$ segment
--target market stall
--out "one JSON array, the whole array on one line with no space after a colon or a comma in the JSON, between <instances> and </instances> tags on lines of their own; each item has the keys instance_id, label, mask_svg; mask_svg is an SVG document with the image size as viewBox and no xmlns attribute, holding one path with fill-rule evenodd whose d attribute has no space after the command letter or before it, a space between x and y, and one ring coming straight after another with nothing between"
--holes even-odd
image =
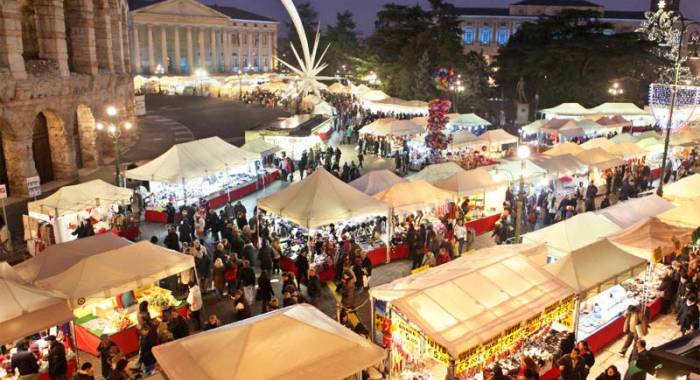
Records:
<instances>
[{"instance_id":1,"label":"market stall","mask_svg":"<svg viewBox=\"0 0 700 380\"><path fill-rule=\"evenodd\" d=\"M642 258L651 263L656 263L660 261L667 255L671 254L684 244L689 242L693 229L669 224L656 217L648 217L642 219L625 229L615 234L608 236L608 240L625 251L631 254Z\"/></svg>"},{"instance_id":2,"label":"market stall","mask_svg":"<svg viewBox=\"0 0 700 380\"><path fill-rule=\"evenodd\" d=\"M544 269L576 290L578 296L576 312L576 341L586 340L593 352L597 352L623 334L624 313L630 305L642 303L642 292L643 288L637 280L639 275L644 273L647 262L643 259L627 253L604 238L571 252L556 262L545 266Z\"/></svg>"},{"instance_id":3,"label":"market stall","mask_svg":"<svg viewBox=\"0 0 700 380\"><path fill-rule=\"evenodd\" d=\"M387 98L375 100L371 100L363 99L362 103L363 107L373 112L377 112L412 115L428 115L428 102L417 100L407 100L391 97L387 97Z\"/></svg>"},{"instance_id":4,"label":"market stall","mask_svg":"<svg viewBox=\"0 0 700 380\"><path fill-rule=\"evenodd\" d=\"M553 107L541 110L538 112L543 113L546 119L559 118L578 118L595 114L578 103L563 103Z\"/></svg>"},{"instance_id":5,"label":"market stall","mask_svg":"<svg viewBox=\"0 0 700 380\"><path fill-rule=\"evenodd\" d=\"M323 168L319 168L300 182L295 183L276 193L257 200L257 207L279 218L268 220L274 231L298 231L290 234L281 234L284 255L279 262L283 270L296 271L296 257L306 248L311 254L315 251L312 246L313 239L323 239L324 234L331 245L340 241L338 233L352 232L357 243L367 252L379 249L386 249L384 237L376 233L378 229L374 228L368 231L364 228L371 222L373 226L377 227L377 216L387 216L388 206L359 191L338 179ZM328 280L335 277L334 252L316 252L309 260L316 268L321 280Z\"/></svg>"},{"instance_id":6,"label":"market stall","mask_svg":"<svg viewBox=\"0 0 700 380\"><path fill-rule=\"evenodd\" d=\"M554 119L541 128L541 132L546 133L552 141L556 141L560 143L571 140L571 139L584 136L584 131L577 120L573 119Z\"/></svg>"},{"instance_id":7,"label":"market stall","mask_svg":"<svg viewBox=\"0 0 700 380\"><path fill-rule=\"evenodd\" d=\"M588 149L580 153L575 155L576 158L584 163L593 171L598 170L598 175L594 175L593 179L600 179L600 174L605 170L626 164L622 159L612 155L602 148L598 147L594 148ZM597 183L601 183L604 181L600 181Z\"/></svg>"},{"instance_id":8,"label":"market stall","mask_svg":"<svg viewBox=\"0 0 700 380\"><path fill-rule=\"evenodd\" d=\"M51 195L42 199L27 203L28 214L23 217L25 238L30 253L34 254L53 244L70 241L76 238L75 230L88 219L96 233L112 231L116 234L135 240L139 237L139 220L126 213L124 206L129 205L133 194L133 190L112 185L100 180L94 180L76 185L62 187Z\"/></svg>"},{"instance_id":9,"label":"market stall","mask_svg":"<svg viewBox=\"0 0 700 380\"><path fill-rule=\"evenodd\" d=\"M269 162L272 157L282 149L278 146L266 141L262 138L258 138L247 142L241 147L242 149L252 153L260 154L260 159L265 163Z\"/></svg>"},{"instance_id":10,"label":"market stall","mask_svg":"<svg viewBox=\"0 0 700 380\"><path fill-rule=\"evenodd\" d=\"M590 212L586 212L530 233L525 234L521 237L524 243L545 243L548 250L548 257L547 262L554 261L560 257L565 256L571 252L581 248L611 234L618 232L621 228L603 217Z\"/></svg>"},{"instance_id":11,"label":"market stall","mask_svg":"<svg viewBox=\"0 0 700 380\"><path fill-rule=\"evenodd\" d=\"M615 143L607 149L608 152L625 160L639 159L647 155L647 151L640 147L634 143L629 141L627 142L623 142Z\"/></svg>"},{"instance_id":12,"label":"market stall","mask_svg":"<svg viewBox=\"0 0 700 380\"><path fill-rule=\"evenodd\" d=\"M622 229L627 228L634 224L640 220L649 217L653 217L670 210L676 208L673 204L654 194L647 196L621 201L609 207L595 211L596 214L604 217L617 225Z\"/></svg>"},{"instance_id":13,"label":"market stall","mask_svg":"<svg viewBox=\"0 0 700 380\"><path fill-rule=\"evenodd\" d=\"M580 153L584 151L578 144L571 142L565 142L567 143L557 144L553 148L548 150L544 152L545 155L553 157L566 154L571 155L575 155Z\"/></svg>"},{"instance_id":14,"label":"market stall","mask_svg":"<svg viewBox=\"0 0 700 380\"><path fill-rule=\"evenodd\" d=\"M663 197L673 202L678 202L700 198L700 174L694 174L664 186Z\"/></svg>"},{"instance_id":15,"label":"market stall","mask_svg":"<svg viewBox=\"0 0 700 380\"><path fill-rule=\"evenodd\" d=\"M301 304L266 313L258 317L249 319L155 347L153 351L158 363L170 380L190 380L200 378L212 380L232 380L283 379L294 380L321 379L347 379L353 377L369 367L379 364L386 357L383 350L327 316L313 306ZM294 360L279 360L286 357Z\"/></svg>"},{"instance_id":16,"label":"market stall","mask_svg":"<svg viewBox=\"0 0 700 380\"><path fill-rule=\"evenodd\" d=\"M533 162L532 160L526 159L522 160L505 161L495 166L487 167L493 177L498 180L507 181L513 184L519 181L521 175L526 183L532 183L538 181L547 175L547 171Z\"/></svg>"},{"instance_id":17,"label":"market stall","mask_svg":"<svg viewBox=\"0 0 700 380\"><path fill-rule=\"evenodd\" d=\"M237 199L254 192L260 187L277 178L279 174L276 170L256 172L255 162L260 159L259 155L234 146L217 137L212 137L175 145L160 156L142 166L126 171L126 178L149 182L149 195L144 198L146 202L145 220L164 223L168 220L164 210L168 202L177 207L203 200L209 203L209 207L217 208L232 200Z\"/></svg>"},{"instance_id":18,"label":"market stall","mask_svg":"<svg viewBox=\"0 0 700 380\"><path fill-rule=\"evenodd\" d=\"M58 292L68 298L75 317L75 332L78 349L96 355L100 334L108 334L126 355L138 351L138 333L136 325L136 310L138 302L149 299L151 316L160 316L161 310L166 307L180 308L184 312L185 304L175 299L169 291L153 285L158 280L185 272L187 277L194 266L194 257L174 252L146 241L133 243L110 234L95 236L53 246L45 252L15 266L16 271L21 278L39 288Z\"/></svg>"},{"instance_id":19,"label":"market stall","mask_svg":"<svg viewBox=\"0 0 700 380\"><path fill-rule=\"evenodd\" d=\"M518 353L525 352L536 361L541 361L542 377L551 368L555 356L559 355L559 343L567 334L567 326L571 326L574 306L573 289L528 259L520 252L533 248L525 245L510 245L486 248L434 268L416 273L370 290L373 306L374 341L389 350L391 378L408 379L444 379L449 372L461 379L480 378L482 367L497 363L507 373L518 370Z\"/></svg>"},{"instance_id":20,"label":"market stall","mask_svg":"<svg viewBox=\"0 0 700 380\"><path fill-rule=\"evenodd\" d=\"M700 226L700 199L693 199L695 200L681 201L677 207L669 209L656 215L661 220L670 224L692 228L696 228Z\"/></svg>"},{"instance_id":21,"label":"market stall","mask_svg":"<svg viewBox=\"0 0 700 380\"><path fill-rule=\"evenodd\" d=\"M453 113L451 114L447 114L448 120L446 127L447 131L452 133L460 131L467 131L473 133L480 133L492 125L491 123L479 116L473 113L463 114Z\"/></svg>"},{"instance_id":22,"label":"market stall","mask_svg":"<svg viewBox=\"0 0 700 380\"><path fill-rule=\"evenodd\" d=\"M433 185L438 182L457 173L467 172L455 162L449 161L442 163L428 165L419 172L409 177L409 180L414 181L424 181Z\"/></svg>"},{"instance_id":23,"label":"market stall","mask_svg":"<svg viewBox=\"0 0 700 380\"><path fill-rule=\"evenodd\" d=\"M604 137L599 137L597 138L591 139L587 141L580 145L580 147L586 150L590 150L600 148L607 152L609 148L613 147L616 144Z\"/></svg>"},{"instance_id":24,"label":"market stall","mask_svg":"<svg viewBox=\"0 0 700 380\"><path fill-rule=\"evenodd\" d=\"M396 183L407 182L407 180L397 175L392 171L384 169L382 170L375 170L367 172L359 178L349 183L350 186L366 194L371 196L381 192L387 189Z\"/></svg>"},{"instance_id":25,"label":"market stall","mask_svg":"<svg viewBox=\"0 0 700 380\"><path fill-rule=\"evenodd\" d=\"M518 142L518 137L510 134L502 129L496 129L494 130L489 130L478 136L480 140L482 140L488 154L499 157L509 156L512 149L514 153L514 147Z\"/></svg>"}]
</instances>

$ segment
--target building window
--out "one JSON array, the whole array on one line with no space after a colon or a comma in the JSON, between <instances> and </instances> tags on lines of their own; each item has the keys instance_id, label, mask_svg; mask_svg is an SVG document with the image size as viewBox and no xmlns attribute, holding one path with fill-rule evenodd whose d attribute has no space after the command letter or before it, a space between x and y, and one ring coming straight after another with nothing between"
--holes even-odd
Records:
<instances>
[{"instance_id":1,"label":"building window","mask_svg":"<svg viewBox=\"0 0 700 380\"><path fill-rule=\"evenodd\" d=\"M509 35L509 29L505 27L500 27L498 30L497 37L497 41L500 46L506 45L508 41Z\"/></svg>"},{"instance_id":2,"label":"building window","mask_svg":"<svg viewBox=\"0 0 700 380\"><path fill-rule=\"evenodd\" d=\"M475 28L472 26L465 26L463 30L463 40L465 44L470 45L474 43L475 37Z\"/></svg>"},{"instance_id":3,"label":"building window","mask_svg":"<svg viewBox=\"0 0 700 380\"><path fill-rule=\"evenodd\" d=\"M490 44L491 38L491 27L486 26L482 26L480 29L480 42L482 45L486 45Z\"/></svg>"}]
</instances>

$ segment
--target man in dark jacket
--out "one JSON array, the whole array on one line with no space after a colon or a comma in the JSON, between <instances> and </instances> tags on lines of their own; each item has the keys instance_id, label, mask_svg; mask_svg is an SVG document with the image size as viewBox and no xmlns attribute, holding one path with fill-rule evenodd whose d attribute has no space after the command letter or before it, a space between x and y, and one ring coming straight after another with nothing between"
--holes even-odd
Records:
<instances>
[{"instance_id":1,"label":"man in dark jacket","mask_svg":"<svg viewBox=\"0 0 700 380\"><path fill-rule=\"evenodd\" d=\"M55 336L50 336L46 339L50 342L49 356L48 360L49 368L49 375L52 380L67 380L67 364L65 348L62 343L58 342Z\"/></svg>"},{"instance_id":2,"label":"man in dark jacket","mask_svg":"<svg viewBox=\"0 0 700 380\"><path fill-rule=\"evenodd\" d=\"M668 266L667 271L660 284L657 290L663 292L662 299L662 306L661 311L664 315L670 312L675 298L678 290L678 283L675 278L673 269Z\"/></svg>"},{"instance_id":3,"label":"man in dark jacket","mask_svg":"<svg viewBox=\"0 0 700 380\"><path fill-rule=\"evenodd\" d=\"M26 340L21 340L16 343L17 351L11 358L11 370L17 369L20 375L30 375L39 373L39 367L36 357L28 350L29 346Z\"/></svg>"},{"instance_id":4,"label":"man in dark jacket","mask_svg":"<svg viewBox=\"0 0 700 380\"><path fill-rule=\"evenodd\" d=\"M583 358L580 356L580 352L578 348L574 348L571 353L564 356L560 358L558 362L561 373L561 378L564 380L585 380L586 376L586 372L585 365Z\"/></svg>"},{"instance_id":5,"label":"man in dark jacket","mask_svg":"<svg viewBox=\"0 0 700 380\"><path fill-rule=\"evenodd\" d=\"M678 323L680 327L681 332L684 336L687 331L692 329L694 331L698 330L699 325L700 321L700 310L697 305L697 296L694 294L690 294L686 299L686 301L683 305L678 315Z\"/></svg>"},{"instance_id":6,"label":"man in dark jacket","mask_svg":"<svg viewBox=\"0 0 700 380\"><path fill-rule=\"evenodd\" d=\"M241 254L242 252L241 258L246 260L250 263L254 263L255 258L259 255L258 254L257 250L252 243L250 239L246 238L244 240L244 244Z\"/></svg>"},{"instance_id":7,"label":"man in dark jacket","mask_svg":"<svg viewBox=\"0 0 700 380\"><path fill-rule=\"evenodd\" d=\"M154 368L156 363L156 359L152 352L152 348L156 345L157 337L155 330L148 324L141 325L140 334L140 340L139 345L140 349L139 354L139 362L142 366L144 373L150 374Z\"/></svg>"},{"instance_id":8,"label":"man in dark jacket","mask_svg":"<svg viewBox=\"0 0 700 380\"><path fill-rule=\"evenodd\" d=\"M171 318L168 324L169 329L173 335L173 339L180 339L189 336L189 328L187 323L181 315L173 308L169 310Z\"/></svg>"},{"instance_id":9,"label":"man in dark jacket","mask_svg":"<svg viewBox=\"0 0 700 380\"><path fill-rule=\"evenodd\" d=\"M262 244L260 250L259 248L258 257L260 264L261 271L262 271L269 275L272 268L273 256L272 250L269 243L268 239L262 239Z\"/></svg>"},{"instance_id":10,"label":"man in dark jacket","mask_svg":"<svg viewBox=\"0 0 700 380\"><path fill-rule=\"evenodd\" d=\"M299 284L308 285L308 277L309 263L307 257L307 252L306 248L303 248L300 254L297 256L296 261L297 273L297 277Z\"/></svg>"}]
</instances>

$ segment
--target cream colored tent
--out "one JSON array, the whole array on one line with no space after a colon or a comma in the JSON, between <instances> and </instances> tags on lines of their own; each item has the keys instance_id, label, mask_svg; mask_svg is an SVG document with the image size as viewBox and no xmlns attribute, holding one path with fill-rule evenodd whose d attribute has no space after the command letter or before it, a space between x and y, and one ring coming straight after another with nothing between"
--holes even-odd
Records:
<instances>
[{"instance_id":1,"label":"cream colored tent","mask_svg":"<svg viewBox=\"0 0 700 380\"><path fill-rule=\"evenodd\" d=\"M665 255L674 251L675 247L674 240L679 240L682 244L688 242L692 233L693 229L672 225L665 222L656 217L649 217L641 220L622 231L608 237L609 241L629 253L653 263L657 262Z\"/></svg>"},{"instance_id":2,"label":"cream colored tent","mask_svg":"<svg viewBox=\"0 0 700 380\"><path fill-rule=\"evenodd\" d=\"M365 101L374 102L389 98L389 95L380 90L368 90L370 91L363 92L359 94L360 99Z\"/></svg>"},{"instance_id":3,"label":"cream colored tent","mask_svg":"<svg viewBox=\"0 0 700 380\"><path fill-rule=\"evenodd\" d=\"M569 138L578 137L584 135L584 131L577 120L571 119L555 119L541 128L541 132L556 134Z\"/></svg>"},{"instance_id":4,"label":"cream colored tent","mask_svg":"<svg viewBox=\"0 0 700 380\"><path fill-rule=\"evenodd\" d=\"M99 179L70 186L64 186L48 197L28 203L27 207L30 212L36 212L54 217L57 217L67 213L83 211L87 209L99 206L107 206L117 203L127 204L133 194L133 190L112 185Z\"/></svg>"},{"instance_id":5,"label":"cream colored tent","mask_svg":"<svg viewBox=\"0 0 700 380\"><path fill-rule=\"evenodd\" d=\"M466 172L463 168L453 161L449 161L442 163L429 165L414 175L409 177L409 180L414 181L424 181L434 185L436 183L446 178L458 173Z\"/></svg>"},{"instance_id":6,"label":"cream colored tent","mask_svg":"<svg viewBox=\"0 0 700 380\"><path fill-rule=\"evenodd\" d=\"M588 168L596 168L600 170L603 170L626 164L623 160L607 152L601 148L592 148L575 155L576 158L590 167Z\"/></svg>"},{"instance_id":7,"label":"cream colored tent","mask_svg":"<svg viewBox=\"0 0 700 380\"><path fill-rule=\"evenodd\" d=\"M412 114L427 114L428 110L428 103L423 101L415 100L407 100L391 97L374 101L368 101L365 105L369 108L387 112L387 111Z\"/></svg>"},{"instance_id":8,"label":"cream colored tent","mask_svg":"<svg viewBox=\"0 0 700 380\"><path fill-rule=\"evenodd\" d=\"M484 141L492 145L499 145L514 144L518 142L518 137L510 134L502 129L497 129L493 130L489 130L478 136L479 139Z\"/></svg>"},{"instance_id":9,"label":"cream colored tent","mask_svg":"<svg viewBox=\"0 0 700 380\"><path fill-rule=\"evenodd\" d=\"M537 165L550 173L564 174L583 173L589 170L586 164L579 160L574 156L570 154L562 154L551 157L545 156L533 157L532 161Z\"/></svg>"},{"instance_id":10,"label":"cream colored tent","mask_svg":"<svg viewBox=\"0 0 700 380\"><path fill-rule=\"evenodd\" d=\"M395 280L391 283L371 288L370 293L372 297L389 302L426 335L445 348L452 357L456 357L470 349L495 337L507 328L537 315L546 308L574 294L574 290L522 254L522 250L532 250L531 245L505 245L481 249L472 255L464 256L437 267Z\"/></svg>"},{"instance_id":11,"label":"cream colored tent","mask_svg":"<svg viewBox=\"0 0 700 380\"><path fill-rule=\"evenodd\" d=\"M451 140L448 145L448 149L453 150L460 149L466 147L473 146L477 146L480 142L479 138L470 132L466 130L460 130L450 134Z\"/></svg>"},{"instance_id":12,"label":"cream colored tent","mask_svg":"<svg viewBox=\"0 0 700 380\"><path fill-rule=\"evenodd\" d=\"M658 218L665 222L670 224L694 228L700 227L700 199L694 199L696 200L683 201L679 202L679 206L668 210L657 215Z\"/></svg>"},{"instance_id":13,"label":"cream colored tent","mask_svg":"<svg viewBox=\"0 0 700 380\"><path fill-rule=\"evenodd\" d=\"M606 282L634 268L645 265L646 261L628 253L606 240L602 239L573 251L552 264L544 266L544 269L576 290L577 294L582 294L601 285Z\"/></svg>"},{"instance_id":14,"label":"cream colored tent","mask_svg":"<svg viewBox=\"0 0 700 380\"><path fill-rule=\"evenodd\" d=\"M647 152L662 152L664 148L664 144L661 137L646 137L635 142L636 145L643 149Z\"/></svg>"},{"instance_id":15,"label":"cream colored tent","mask_svg":"<svg viewBox=\"0 0 700 380\"><path fill-rule=\"evenodd\" d=\"M264 157L275 153L281 150L280 147L267 141L262 138L257 138L245 143L241 148L249 152L258 154Z\"/></svg>"},{"instance_id":16,"label":"cream colored tent","mask_svg":"<svg viewBox=\"0 0 700 380\"><path fill-rule=\"evenodd\" d=\"M638 158L646 155L647 151L632 142L624 142L616 143L610 147L606 149L606 150L613 155L626 159Z\"/></svg>"},{"instance_id":17,"label":"cream colored tent","mask_svg":"<svg viewBox=\"0 0 700 380\"><path fill-rule=\"evenodd\" d=\"M606 138L602 137L598 137L587 141L580 145L581 148L588 150L597 148L601 148L606 151L610 148L616 144Z\"/></svg>"},{"instance_id":18,"label":"cream colored tent","mask_svg":"<svg viewBox=\"0 0 700 380\"><path fill-rule=\"evenodd\" d=\"M263 314L256 317L154 347L153 352L159 364L170 380L190 380L197 379L220 380L269 380L273 379L304 380L317 379L342 380L382 361L385 356L384 350L330 318L314 307L306 304L300 304Z\"/></svg>"},{"instance_id":19,"label":"cream colored tent","mask_svg":"<svg viewBox=\"0 0 700 380\"><path fill-rule=\"evenodd\" d=\"M180 183L187 180L204 177L252 163L259 159L259 155L242 149L228 143L218 137L211 137L175 145L163 154L144 165L126 172L126 177L138 180L163 182L168 183Z\"/></svg>"},{"instance_id":20,"label":"cream colored tent","mask_svg":"<svg viewBox=\"0 0 700 380\"><path fill-rule=\"evenodd\" d=\"M50 327L70 321L75 318L66 298L58 293L39 289L24 282L7 263L0 262L0 305L0 344L9 344L16 340Z\"/></svg>"},{"instance_id":21,"label":"cream colored tent","mask_svg":"<svg viewBox=\"0 0 700 380\"><path fill-rule=\"evenodd\" d=\"M540 112L547 115L564 116L580 116L591 115L595 113L587 109L578 103L563 103L551 108L540 110Z\"/></svg>"},{"instance_id":22,"label":"cream colored tent","mask_svg":"<svg viewBox=\"0 0 700 380\"><path fill-rule=\"evenodd\" d=\"M283 217L297 224L307 228L314 228L353 218L379 214L386 215L388 211L388 205L376 200L343 182L322 168L319 168L303 180L267 197L258 199L257 204L259 208Z\"/></svg>"},{"instance_id":23,"label":"cream colored tent","mask_svg":"<svg viewBox=\"0 0 700 380\"><path fill-rule=\"evenodd\" d=\"M384 118L382 119L378 119L360 129L360 134L368 134L376 136L405 136L422 134L426 132L424 127L412 120L402 120L391 118Z\"/></svg>"},{"instance_id":24,"label":"cream colored tent","mask_svg":"<svg viewBox=\"0 0 700 380\"><path fill-rule=\"evenodd\" d=\"M591 109L594 114L610 116L618 115L625 116L635 116L648 115L648 112L638 107L632 103L622 103L608 102L600 105Z\"/></svg>"},{"instance_id":25,"label":"cream colored tent","mask_svg":"<svg viewBox=\"0 0 700 380\"><path fill-rule=\"evenodd\" d=\"M586 212L552 225L524 235L522 237L524 243L546 243L551 256L563 256L573 251L581 248L613 233L620 231L620 227L604 218L591 212Z\"/></svg>"},{"instance_id":26,"label":"cream colored tent","mask_svg":"<svg viewBox=\"0 0 700 380\"><path fill-rule=\"evenodd\" d=\"M491 126L491 123L477 115L473 113L463 114L452 113L454 114L448 114L447 116L449 120L448 125L458 126L463 127L471 128L476 127L484 127Z\"/></svg>"},{"instance_id":27,"label":"cream colored tent","mask_svg":"<svg viewBox=\"0 0 700 380\"><path fill-rule=\"evenodd\" d=\"M538 119L531 123L524 126L520 129L521 133L525 134L526 135L531 135L540 132L542 127L543 127L547 124L547 120L545 119Z\"/></svg>"},{"instance_id":28,"label":"cream colored tent","mask_svg":"<svg viewBox=\"0 0 700 380\"><path fill-rule=\"evenodd\" d=\"M603 216L623 229L629 227L644 218L656 216L664 212L676 208L673 204L654 194L643 197L630 199L626 201L621 201L610 207L596 211L595 213Z\"/></svg>"},{"instance_id":29,"label":"cream colored tent","mask_svg":"<svg viewBox=\"0 0 700 380\"><path fill-rule=\"evenodd\" d=\"M519 180L521 174L525 180L532 180L546 175L547 171L530 160L524 160L525 167L523 172L522 160L512 161L506 161L498 165L488 168L493 177L499 180L514 182Z\"/></svg>"},{"instance_id":30,"label":"cream colored tent","mask_svg":"<svg viewBox=\"0 0 700 380\"><path fill-rule=\"evenodd\" d=\"M618 143L627 141L636 142L640 139L639 138L632 135L633 134L627 133L621 133L616 135L609 139L611 142Z\"/></svg>"},{"instance_id":31,"label":"cream colored tent","mask_svg":"<svg viewBox=\"0 0 700 380\"><path fill-rule=\"evenodd\" d=\"M383 202L393 209L405 212L412 212L423 209L441 205L453 198L452 194L436 187L424 181L420 180L418 181L399 183L395 184L386 190L372 197Z\"/></svg>"},{"instance_id":32,"label":"cream colored tent","mask_svg":"<svg viewBox=\"0 0 700 380\"><path fill-rule=\"evenodd\" d=\"M700 198L700 174L694 174L694 175L686 177L663 187L663 197L673 202L678 202L697 199Z\"/></svg>"},{"instance_id":33,"label":"cream colored tent","mask_svg":"<svg viewBox=\"0 0 700 380\"><path fill-rule=\"evenodd\" d=\"M472 170L459 172L452 175L436 183L435 186L444 190L454 193L458 196L467 196L497 190L506 187L505 182L495 180L485 168L477 168Z\"/></svg>"},{"instance_id":34,"label":"cream colored tent","mask_svg":"<svg viewBox=\"0 0 700 380\"><path fill-rule=\"evenodd\" d=\"M18 274L39 288L56 291L68 297L73 307L81 306L91 301L114 296L123 292L153 283L167 277L194 268L194 258L145 241L141 241L114 249L106 248L88 255L84 254L88 249L79 253L70 249L61 248L62 244L56 245L57 249L51 252L46 251L18 265ZM95 239L90 245L95 244L99 236L77 240L79 241ZM25 277L26 273L35 274L34 278Z\"/></svg>"},{"instance_id":35,"label":"cream colored tent","mask_svg":"<svg viewBox=\"0 0 700 380\"><path fill-rule=\"evenodd\" d=\"M550 156L557 156L567 154L571 155L575 155L584 151L580 146L572 142L567 142L565 143L556 145L551 149L544 152L545 155Z\"/></svg>"},{"instance_id":36,"label":"cream colored tent","mask_svg":"<svg viewBox=\"0 0 700 380\"><path fill-rule=\"evenodd\" d=\"M355 180L349 183L350 186L368 195L374 195L387 189L397 183L407 182L407 180L397 175L393 172L385 169L386 170L376 170L368 172Z\"/></svg>"},{"instance_id":37,"label":"cream colored tent","mask_svg":"<svg viewBox=\"0 0 700 380\"><path fill-rule=\"evenodd\" d=\"M338 94L349 94L351 91L350 87L344 85L338 82L334 82L336 83L331 84L328 89L329 91Z\"/></svg>"}]
</instances>

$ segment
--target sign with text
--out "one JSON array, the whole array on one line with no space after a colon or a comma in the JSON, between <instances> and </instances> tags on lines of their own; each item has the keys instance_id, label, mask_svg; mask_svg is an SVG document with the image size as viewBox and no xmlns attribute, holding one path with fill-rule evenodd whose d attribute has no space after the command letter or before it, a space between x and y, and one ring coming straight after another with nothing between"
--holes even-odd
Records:
<instances>
[{"instance_id":1,"label":"sign with text","mask_svg":"<svg viewBox=\"0 0 700 380\"><path fill-rule=\"evenodd\" d=\"M7 189L5 184L0 184L0 199L5 199L8 197L7 193Z\"/></svg>"},{"instance_id":2,"label":"sign with text","mask_svg":"<svg viewBox=\"0 0 700 380\"><path fill-rule=\"evenodd\" d=\"M32 176L34 177L29 177L26 179L28 191L28 195L31 197L36 197L42 194L41 188L40 177L38 176Z\"/></svg>"}]
</instances>

